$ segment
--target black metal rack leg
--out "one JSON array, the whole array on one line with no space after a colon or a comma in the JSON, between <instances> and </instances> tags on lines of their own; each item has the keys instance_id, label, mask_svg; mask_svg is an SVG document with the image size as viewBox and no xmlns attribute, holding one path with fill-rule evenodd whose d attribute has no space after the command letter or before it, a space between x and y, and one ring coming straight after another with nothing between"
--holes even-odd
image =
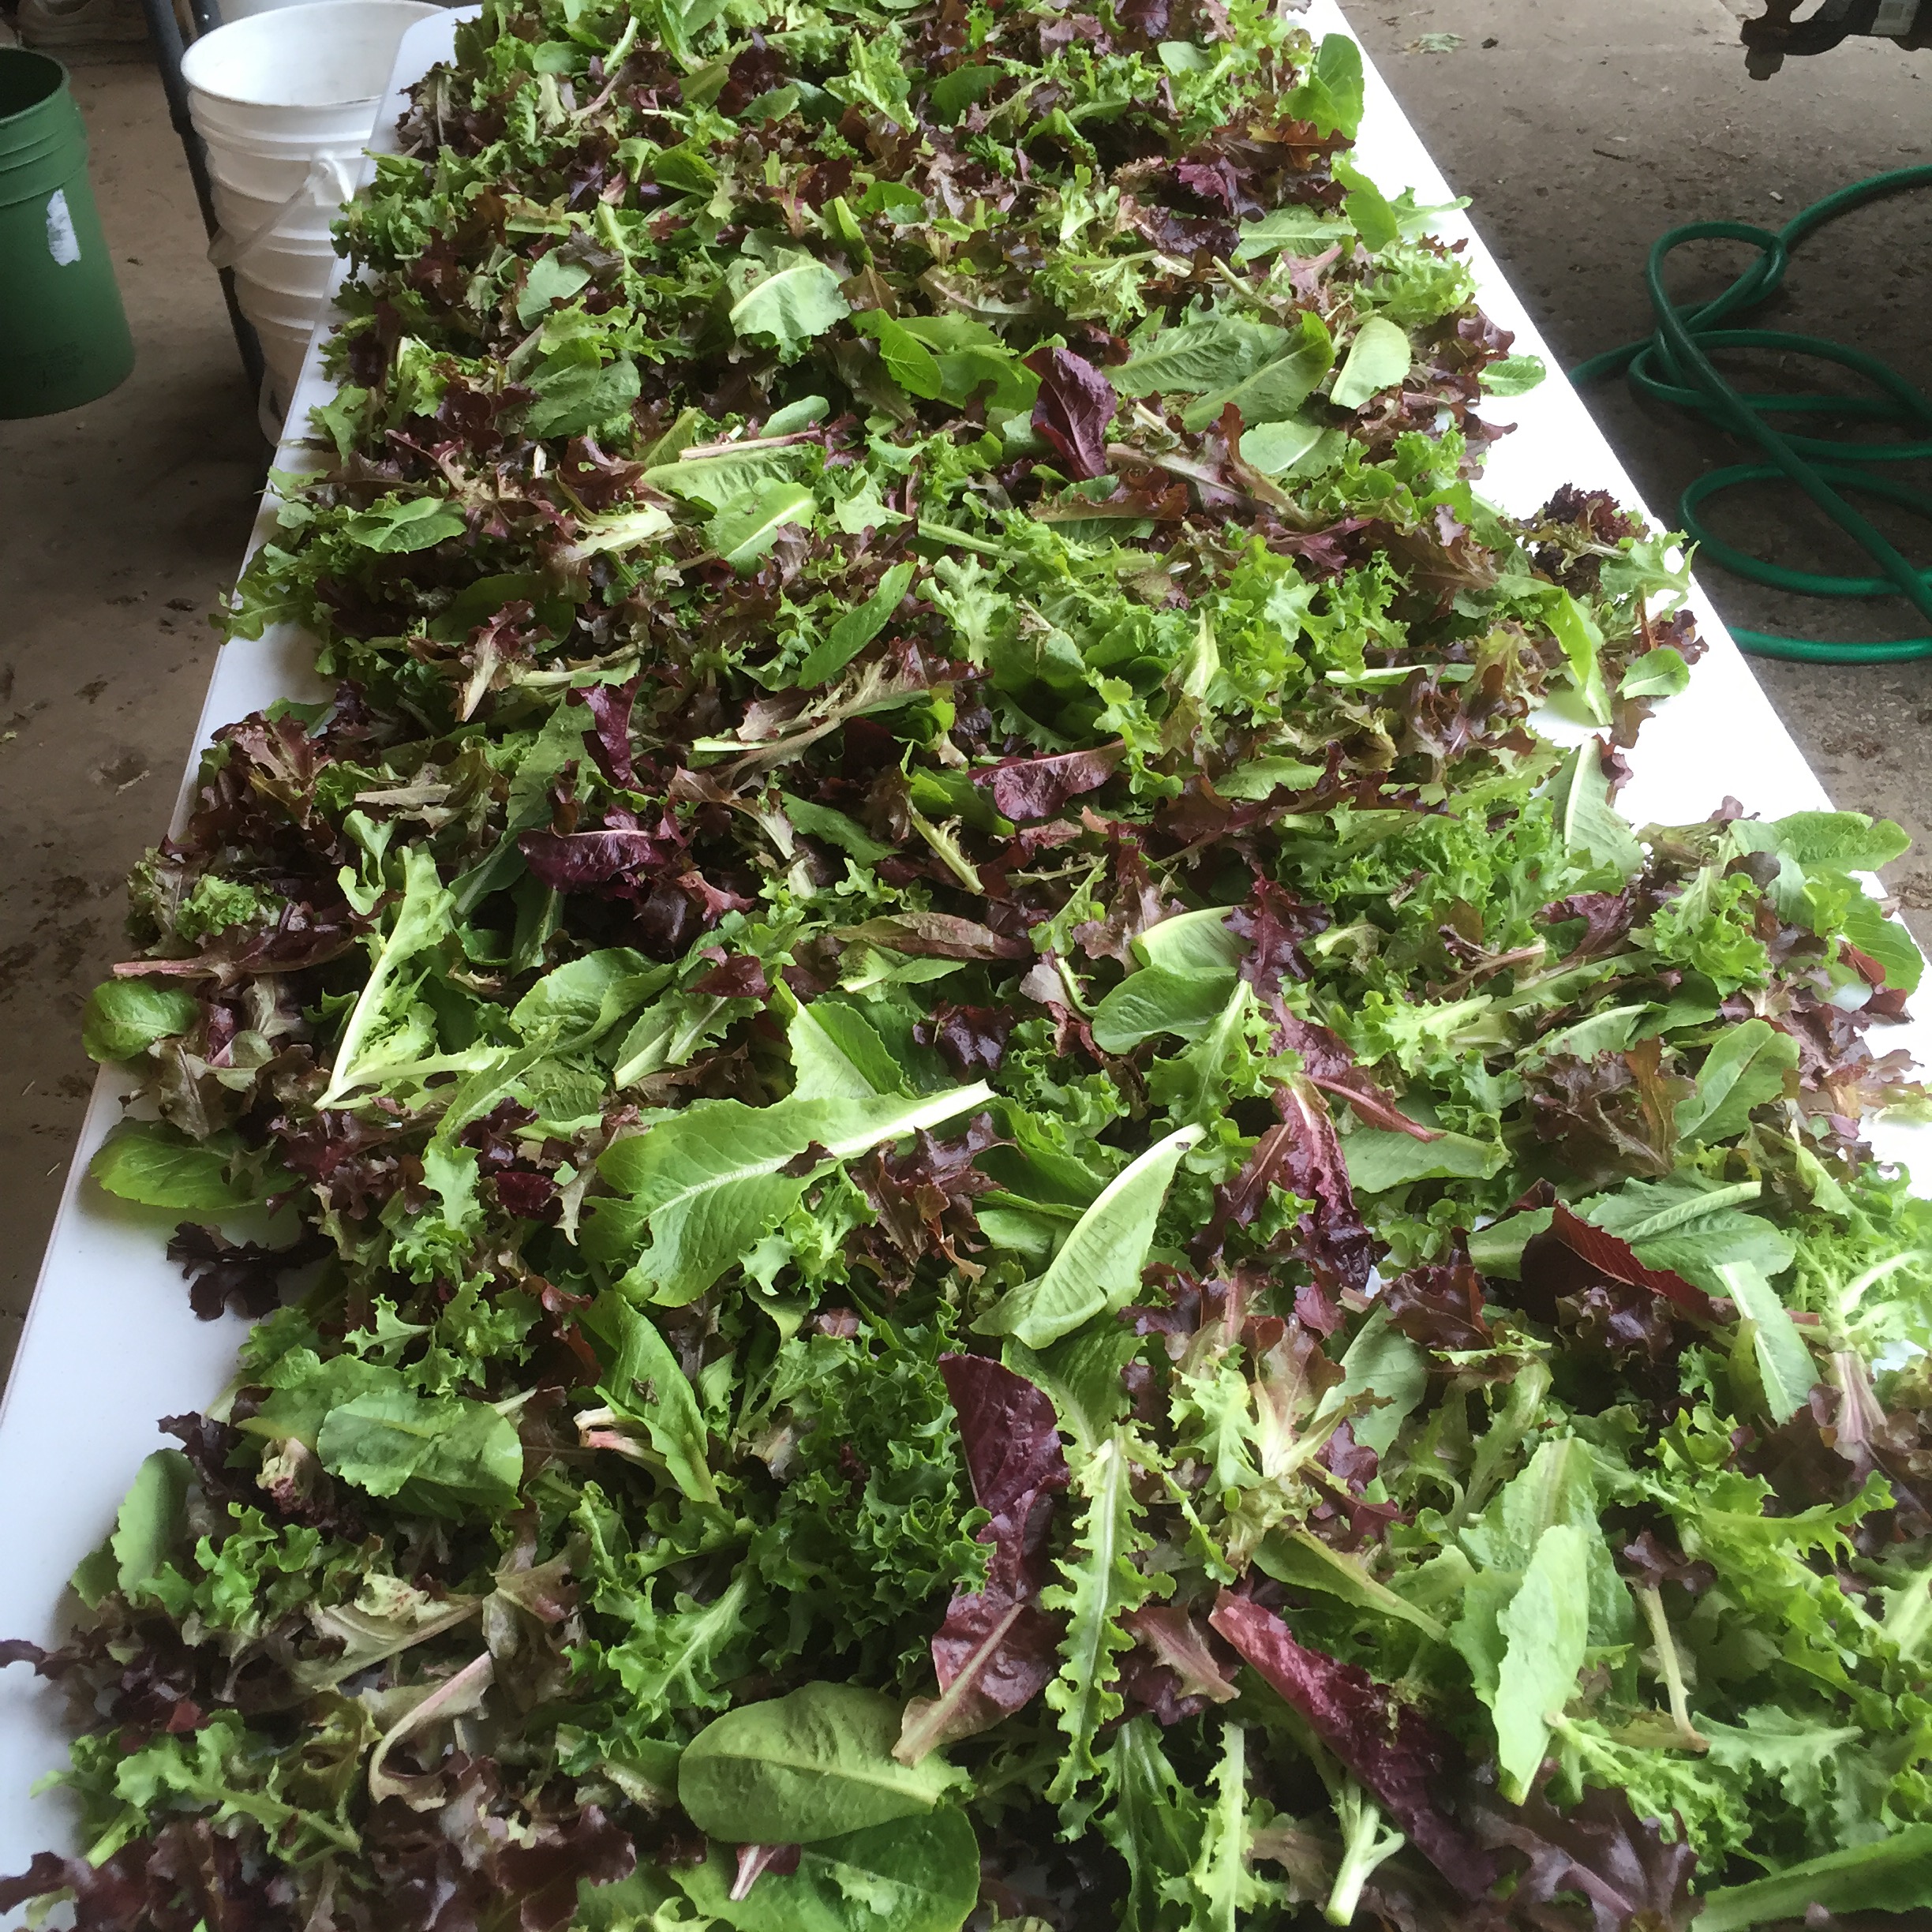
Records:
<instances>
[{"instance_id":1,"label":"black metal rack leg","mask_svg":"<svg viewBox=\"0 0 1932 1932\"><path fill-rule=\"evenodd\" d=\"M144 10L174 126L182 142L208 234L212 241L218 230L204 146L192 123L182 70L184 45L171 0L143 0ZM238 306L232 270L219 270L219 277L236 343L253 395L260 393L264 376L264 358L256 333ZM193 9L203 32L218 21L203 0Z\"/></svg>"}]
</instances>

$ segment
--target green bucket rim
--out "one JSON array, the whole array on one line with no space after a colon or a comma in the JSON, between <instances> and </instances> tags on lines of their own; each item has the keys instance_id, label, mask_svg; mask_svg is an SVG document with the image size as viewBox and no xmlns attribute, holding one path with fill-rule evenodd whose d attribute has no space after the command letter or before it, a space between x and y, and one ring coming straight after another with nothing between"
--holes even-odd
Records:
<instances>
[{"instance_id":1,"label":"green bucket rim","mask_svg":"<svg viewBox=\"0 0 1932 1932\"><path fill-rule=\"evenodd\" d=\"M17 68L29 63L51 71L52 84L41 95L22 106L0 114L0 154L10 134L19 132L19 125L37 115L43 115L70 92L70 73L62 62L36 49L16 46L0 48L0 73L9 66Z\"/></svg>"}]
</instances>

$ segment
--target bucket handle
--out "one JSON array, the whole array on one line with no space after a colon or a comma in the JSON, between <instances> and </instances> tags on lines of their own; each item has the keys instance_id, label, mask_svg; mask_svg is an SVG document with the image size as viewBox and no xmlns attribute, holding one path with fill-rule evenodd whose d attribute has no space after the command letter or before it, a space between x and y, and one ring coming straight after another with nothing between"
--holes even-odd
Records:
<instances>
[{"instance_id":1,"label":"bucket handle","mask_svg":"<svg viewBox=\"0 0 1932 1932\"><path fill-rule=\"evenodd\" d=\"M331 192L335 203L345 202L354 192L354 183L343 158L326 155L313 158L301 182L266 220L245 237L236 238L222 230L209 244L206 254L211 264L219 270L235 268L272 234L285 216L320 189Z\"/></svg>"}]
</instances>

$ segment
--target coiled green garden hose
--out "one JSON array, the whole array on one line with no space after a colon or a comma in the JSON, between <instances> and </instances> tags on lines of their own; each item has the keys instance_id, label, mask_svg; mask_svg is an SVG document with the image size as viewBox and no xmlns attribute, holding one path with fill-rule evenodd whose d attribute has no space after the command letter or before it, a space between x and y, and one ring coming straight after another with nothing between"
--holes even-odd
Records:
<instances>
[{"instance_id":1,"label":"coiled green garden hose","mask_svg":"<svg viewBox=\"0 0 1932 1932\"><path fill-rule=\"evenodd\" d=\"M1761 451L1768 461L1720 469L1691 484L1680 498L1681 524L1706 556L1739 576L1784 590L1822 597L1906 597L1932 621L1932 570L1916 568L1840 492L1882 499L1932 522L1932 496L1870 473L1872 466L1932 457L1932 440L1865 443L1784 433L1769 420L1775 415L1826 415L1883 424L1932 436L1932 401L1878 358L1825 339L1786 331L1720 326L1726 319L1765 301L1782 283L1792 250L1813 231L1875 197L1932 184L1932 165L1885 171L1847 187L1807 208L1777 232L1742 222L1697 222L1669 230L1650 249L1646 277L1657 324L1650 337L1586 361L1571 373L1578 387L1624 370L1639 393L1704 416ZM1711 534L1697 512L1713 495L1746 482L1772 481L1788 477L1868 552L1882 575L1851 577L1794 570L1765 561ZM1866 377L1881 395L1775 395L1738 390L1713 365L1707 351L1724 349L1773 350L1828 360ZM1760 250L1755 262L1717 298L1700 305L1677 306L1665 290L1664 267L1673 250L1706 238L1746 242ZM1932 635L1867 644L1830 642L1733 628L1732 635L1744 650L1768 657L1830 664L1885 664L1932 656Z\"/></svg>"}]
</instances>

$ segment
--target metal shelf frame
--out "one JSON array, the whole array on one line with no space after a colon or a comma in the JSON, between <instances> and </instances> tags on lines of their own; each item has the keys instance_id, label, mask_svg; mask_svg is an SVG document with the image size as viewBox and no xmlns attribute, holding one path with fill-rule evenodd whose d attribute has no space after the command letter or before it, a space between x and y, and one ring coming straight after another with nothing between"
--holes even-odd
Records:
<instances>
[{"instance_id":1,"label":"metal shelf frame","mask_svg":"<svg viewBox=\"0 0 1932 1932\"><path fill-rule=\"evenodd\" d=\"M172 124L182 143L206 231L212 242L218 231L205 148L192 122L182 66L186 46L173 0L142 0L143 9ZM256 332L239 307L231 268L217 271L234 339L253 394L260 395L264 373L263 355ZM223 24L216 0L183 0L197 39Z\"/></svg>"}]
</instances>

